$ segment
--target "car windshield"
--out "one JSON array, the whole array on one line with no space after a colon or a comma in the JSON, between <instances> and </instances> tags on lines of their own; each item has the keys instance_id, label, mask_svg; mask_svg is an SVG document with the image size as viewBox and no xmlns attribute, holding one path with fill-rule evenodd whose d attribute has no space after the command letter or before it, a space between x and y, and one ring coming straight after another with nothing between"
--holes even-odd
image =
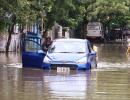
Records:
<instances>
[{"instance_id":1,"label":"car windshield","mask_svg":"<svg viewBox=\"0 0 130 100\"><path fill-rule=\"evenodd\" d=\"M57 42L53 42L50 48L52 54L53 53L82 53L86 52L86 48L87 50L85 42L73 41L55 41Z\"/></svg>"}]
</instances>

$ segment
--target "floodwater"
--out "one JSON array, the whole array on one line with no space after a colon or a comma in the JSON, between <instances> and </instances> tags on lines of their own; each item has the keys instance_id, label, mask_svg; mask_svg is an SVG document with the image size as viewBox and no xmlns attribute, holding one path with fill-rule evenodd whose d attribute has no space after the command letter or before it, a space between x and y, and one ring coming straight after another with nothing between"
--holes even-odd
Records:
<instances>
[{"instance_id":1,"label":"floodwater","mask_svg":"<svg viewBox=\"0 0 130 100\"><path fill-rule=\"evenodd\" d=\"M98 65L97 69L94 69L86 71L79 71L71 70L70 72L66 73L59 73L54 70L49 71L49 70L36 69L26 68L22 68L21 64L21 60L19 54L10 54L10 56L6 57L6 55L1 53L0 56L0 100L130 100L130 56L125 55L126 49L126 45L122 44L96 44L98 48Z\"/></svg>"}]
</instances>

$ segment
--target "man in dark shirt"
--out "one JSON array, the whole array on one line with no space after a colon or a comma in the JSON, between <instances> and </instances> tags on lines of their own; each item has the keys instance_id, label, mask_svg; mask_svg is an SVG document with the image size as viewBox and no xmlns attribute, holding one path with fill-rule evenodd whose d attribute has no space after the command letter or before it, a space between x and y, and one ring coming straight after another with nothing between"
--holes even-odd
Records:
<instances>
[{"instance_id":1,"label":"man in dark shirt","mask_svg":"<svg viewBox=\"0 0 130 100\"><path fill-rule=\"evenodd\" d=\"M46 37L44 43L43 41L42 47L43 51L47 52L49 47L50 46L52 42L50 37Z\"/></svg>"}]
</instances>

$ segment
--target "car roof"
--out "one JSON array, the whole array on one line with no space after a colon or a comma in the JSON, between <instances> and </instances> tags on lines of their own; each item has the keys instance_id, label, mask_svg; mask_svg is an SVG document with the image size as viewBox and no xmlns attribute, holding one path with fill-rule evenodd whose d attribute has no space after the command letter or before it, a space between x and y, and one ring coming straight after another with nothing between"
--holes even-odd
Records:
<instances>
[{"instance_id":1,"label":"car roof","mask_svg":"<svg viewBox=\"0 0 130 100\"><path fill-rule=\"evenodd\" d=\"M64 38L60 39L56 39L52 41L57 42L55 41L59 42L57 41L62 42L76 42L74 41L79 42L88 42L88 40L87 39L83 39L73 38Z\"/></svg>"}]
</instances>

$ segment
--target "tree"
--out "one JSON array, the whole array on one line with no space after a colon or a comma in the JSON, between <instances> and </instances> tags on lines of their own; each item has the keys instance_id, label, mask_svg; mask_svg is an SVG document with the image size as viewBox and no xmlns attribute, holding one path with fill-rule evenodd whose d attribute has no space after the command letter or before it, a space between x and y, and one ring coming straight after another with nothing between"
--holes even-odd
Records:
<instances>
[{"instance_id":1,"label":"tree","mask_svg":"<svg viewBox=\"0 0 130 100\"><path fill-rule=\"evenodd\" d=\"M79 21L82 20L82 16L84 16L85 8L83 5L85 4L79 0L61 0L63 1L59 0L53 0L55 1L51 2L52 3L51 10L47 11L46 12L46 16L47 20L46 23L47 27L49 27L53 25L55 21L59 23L61 25L67 27L65 26L70 27L76 27L74 26L78 25Z\"/></svg>"},{"instance_id":2,"label":"tree","mask_svg":"<svg viewBox=\"0 0 130 100\"><path fill-rule=\"evenodd\" d=\"M112 0L114 1L108 0L107 1L101 0L97 0L97 3L96 1L93 7L93 11L89 14L93 17L92 18L91 20L95 19L101 21L103 21L101 19L103 19L104 22L104 20L108 20L108 18L109 16L109 19L114 18L120 16L126 15L129 11L129 7L127 6L126 6L125 2L121 2L121 0Z\"/></svg>"},{"instance_id":3,"label":"tree","mask_svg":"<svg viewBox=\"0 0 130 100\"><path fill-rule=\"evenodd\" d=\"M112 26L115 25L121 28L122 30L123 28L128 22L128 16L130 15L129 6L130 2L129 4L129 0L98 0L93 4L93 8L92 12L89 13L90 17L91 16L89 20L92 21L99 21L103 23L104 28L108 27L109 30L111 28L108 26ZM114 23L113 25L111 24ZM117 27L112 27L115 28Z\"/></svg>"},{"instance_id":4,"label":"tree","mask_svg":"<svg viewBox=\"0 0 130 100\"><path fill-rule=\"evenodd\" d=\"M42 8L41 6L37 6L38 4L37 0L2 0L1 2L0 17L0 24L2 28L1 29L2 31L3 26L7 27L8 29L8 39L6 47L6 51L8 52L11 40L11 36L14 32L14 26L17 22L21 27L20 26L21 30L21 33L26 25L30 25L35 22L37 17L39 17L40 13L40 12ZM6 26L4 24L2 23L6 23Z\"/></svg>"}]
</instances>

